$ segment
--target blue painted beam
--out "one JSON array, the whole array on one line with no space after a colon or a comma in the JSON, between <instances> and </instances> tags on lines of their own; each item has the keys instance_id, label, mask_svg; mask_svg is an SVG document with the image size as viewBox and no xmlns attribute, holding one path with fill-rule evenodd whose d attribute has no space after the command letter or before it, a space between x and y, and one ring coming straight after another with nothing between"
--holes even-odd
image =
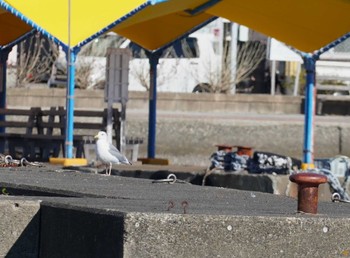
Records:
<instances>
[{"instance_id":1,"label":"blue painted beam","mask_svg":"<svg viewBox=\"0 0 350 258\"><path fill-rule=\"evenodd\" d=\"M75 92L74 94L75 86L75 63L77 54L80 49L69 50L69 48L66 52L67 64L68 77L68 81L66 97L66 120L65 143L65 158L73 158L73 145L74 125L74 104Z\"/></svg>"},{"instance_id":2,"label":"blue painted beam","mask_svg":"<svg viewBox=\"0 0 350 258\"><path fill-rule=\"evenodd\" d=\"M7 78L6 74L7 68L7 62L9 53L11 50L11 48L5 48L7 49L2 49L0 52L0 69L1 69L0 73L1 79L0 77L1 82L0 89L0 108L6 108L6 88ZM5 149L5 146L4 142L1 142L0 147L0 153L4 153ZM5 119L5 115L0 115L0 121L4 121ZM0 132L2 133L6 132L4 127L0 127Z\"/></svg>"},{"instance_id":3,"label":"blue painted beam","mask_svg":"<svg viewBox=\"0 0 350 258\"><path fill-rule=\"evenodd\" d=\"M315 67L316 59L312 56L308 55L304 57L304 63L306 70L306 78L305 101L305 108L304 106L305 111L304 138L303 161L305 165L304 169L313 168L314 160L314 127L315 105L315 75L315 71L316 65Z\"/></svg>"},{"instance_id":4,"label":"blue painted beam","mask_svg":"<svg viewBox=\"0 0 350 258\"><path fill-rule=\"evenodd\" d=\"M303 57L304 63L306 70L306 85L305 92L304 121L305 119L304 128L304 134L303 157L303 165L302 170L310 169L314 168L314 123L316 99L315 79L316 69L316 61L319 59L320 55L341 43L350 37L350 32L341 37L322 48L312 54L308 54L295 49L292 49Z\"/></svg>"},{"instance_id":5,"label":"blue painted beam","mask_svg":"<svg viewBox=\"0 0 350 258\"><path fill-rule=\"evenodd\" d=\"M6 108L6 92L7 74L7 64L8 56L12 48L5 48L7 49L2 49L0 52L0 58L1 72L0 99L0 108ZM4 115L0 115L0 119L3 119Z\"/></svg>"},{"instance_id":6,"label":"blue painted beam","mask_svg":"<svg viewBox=\"0 0 350 258\"><path fill-rule=\"evenodd\" d=\"M156 115L157 97L157 67L159 60L160 56L160 52L156 52L158 53L148 53L148 55L150 66L150 81L149 104L149 121L148 144L148 158L155 158L156 152L156 119L157 113Z\"/></svg>"},{"instance_id":7,"label":"blue painted beam","mask_svg":"<svg viewBox=\"0 0 350 258\"><path fill-rule=\"evenodd\" d=\"M349 38L350 38L350 33L348 33L340 37L334 41L327 45L323 47L317 51L313 54L314 59L317 60L319 59L320 55L334 47L338 45Z\"/></svg>"},{"instance_id":8,"label":"blue painted beam","mask_svg":"<svg viewBox=\"0 0 350 258\"><path fill-rule=\"evenodd\" d=\"M222 0L210 0L192 9L191 9L186 10L184 11L192 16L194 16L201 13L205 11L211 7L215 5Z\"/></svg>"},{"instance_id":9,"label":"blue painted beam","mask_svg":"<svg viewBox=\"0 0 350 258\"><path fill-rule=\"evenodd\" d=\"M29 37L33 35L37 32L35 29L34 29L29 32L21 36L15 40L6 45L2 46L1 45L1 50L10 49L11 52L12 47L18 44L22 41L27 39Z\"/></svg>"}]
</instances>

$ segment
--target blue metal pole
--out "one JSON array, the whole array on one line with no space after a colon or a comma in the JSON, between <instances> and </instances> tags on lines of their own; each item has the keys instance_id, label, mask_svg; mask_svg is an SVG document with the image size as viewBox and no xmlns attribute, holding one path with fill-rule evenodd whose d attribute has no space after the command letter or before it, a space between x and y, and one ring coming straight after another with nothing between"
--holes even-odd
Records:
<instances>
[{"instance_id":1,"label":"blue metal pole","mask_svg":"<svg viewBox=\"0 0 350 258\"><path fill-rule=\"evenodd\" d=\"M67 59L68 83L67 87L66 102L66 122L65 145L65 157L68 158L72 158L73 156L73 145L74 123L74 99L75 77L75 65L76 57L78 50L68 50L66 53Z\"/></svg>"},{"instance_id":2,"label":"blue metal pole","mask_svg":"<svg viewBox=\"0 0 350 258\"><path fill-rule=\"evenodd\" d=\"M314 167L314 159L313 155L314 151L314 125L315 103L315 61L314 57L309 56L304 57L304 62L306 70L306 79L305 102L305 114L304 137L304 144L303 169L308 169Z\"/></svg>"},{"instance_id":3,"label":"blue metal pole","mask_svg":"<svg viewBox=\"0 0 350 258\"><path fill-rule=\"evenodd\" d=\"M12 48L8 48L6 49L2 49L0 52L0 70L1 68L0 75L0 79L1 83L0 88L0 108L6 108L6 84L7 78L6 74L7 68L7 63L8 55ZM5 149L5 145L3 141L0 144L0 153L4 153ZM0 132L2 133L6 132L4 127L0 127ZM0 120L3 121L5 120L5 115L0 115Z\"/></svg>"},{"instance_id":4,"label":"blue metal pole","mask_svg":"<svg viewBox=\"0 0 350 258\"><path fill-rule=\"evenodd\" d=\"M0 79L1 83L0 88L0 108L6 108L6 92L7 74L6 76L7 68L7 63L9 52L10 52L12 48L8 48L10 49L2 49L0 52L0 62L1 70L0 74L1 78ZM5 116L4 115L0 115L0 120L2 120L3 121ZM4 130L4 128L0 128L0 130Z\"/></svg>"},{"instance_id":5,"label":"blue metal pole","mask_svg":"<svg viewBox=\"0 0 350 258\"><path fill-rule=\"evenodd\" d=\"M157 67L159 60L160 55L156 53L152 53L149 55L150 71L150 78L149 109L149 122L148 143L148 158L155 158L156 147L156 113L157 91Z\"/></svg>"}]
</instances>

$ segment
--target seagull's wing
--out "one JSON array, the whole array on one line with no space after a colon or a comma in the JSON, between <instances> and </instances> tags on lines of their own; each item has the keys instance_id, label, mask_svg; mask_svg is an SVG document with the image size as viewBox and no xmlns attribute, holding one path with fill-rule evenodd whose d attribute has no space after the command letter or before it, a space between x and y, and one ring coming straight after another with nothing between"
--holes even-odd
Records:
<instances>
[{"instance_id":1,"label":"seagull's wing","mask_svg":"<svg viewBox=\"0 0 350 258\"><path fill-rule=\"evenodd\" d=\"M109 145L109 152L115 157L122 163L125 164L131 164L126 157L119 152L119 151L114 145L110 144Z\"/></svg>"}]
</instances>

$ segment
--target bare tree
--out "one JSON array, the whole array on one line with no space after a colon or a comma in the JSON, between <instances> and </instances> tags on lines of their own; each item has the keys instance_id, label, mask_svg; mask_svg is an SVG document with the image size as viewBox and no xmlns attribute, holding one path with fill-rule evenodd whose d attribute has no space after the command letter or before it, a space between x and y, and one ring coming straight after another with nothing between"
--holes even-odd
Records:
<instances>
[{"instance_id":1,"label":"bare tree","mask_svg":"<svg viewBox=\"0 0 350 258\"><path fill-rule=\"evenodd\" d=\"M137 54L134 53L134 60L130 64L130 72L132 77L136 79L138 83L142 86L149 92L150 86L150 67L148 58L146 52L141 47L137 47ZM158 73L157 78L157 82L158 88L165 84L167 80L171 79L176 73L179 63L179 61L177 57L173 47L170 47L164 51L157 67L159 71L163 70L163 66L167 66L167 74L162 74ZM171 62L168 61L171 59Z\"/></svg>"},{"instance_id":2,"label":"bare tree","mask_svg":"<svg viewBox=\"0 0 350 258\"><path fill-rule=\"evenodd\" d=\"M93 82L91 78L91 75L93 71L93 62L83 62L78 66L77 67L76 72L75 85L81 89L87 89L91 87L95 87L97 83L98 84L102 82L98 81L94 83ZM105 81L106 80L103 80L103 85Z\"/></svg>"},{"instance_id":3,"label":"bare tree","mask_svg":"<svg viewBox=\"0 0 350 258\"><path fill-rule=\"evenodd\" d=\"M261 42L255 41L248 41L241 45L238 50L237 55L237 68L236 73L235 84L237 84L242 81L248 79L252 72L255 70L266 55L266 45L262 44Z\"/></svg>"},{"instance_id":4,"label":"bare tree","mask_svg":"<svg viewBox=\"0 0 350 258\"><path fill-rule=\"evenodd\" d=\"M140 62L142 62L142 65L136 65L136 62L134 61L130 63L130 70L131 76L133 76L148 92L150 88L150 76L149 65L147 65L148 61L148 59L145 59L141 60L141 59L137 61Z\"/></svg>"},{"instance_id":5,"label":"bare tree","mask_svg":"<svg viewBox=\"0 0 350 258\"><path fill-rule=\"evenodd\" d=\"M36 34L19 43L18 48L17 66L16 85L18 87L22 87L28 83L46 81L50 73L52 65L58 56L59 52L57 44L52 41L48 39L43 37L40 33L36 33Z\"/></svg>"},{"instance_id":6,"label":"bare tree","mask_svg":"<svg viewBox=\"0 0 350 258\"><path fill-rule=\"evenodd\" d=\"M266 54L266 46L259 42L253 41L249 41L239 45L238 48L237 55L236 74L235 78L232 78L231 59L231 52L228 44L224 47L222 64L221 68L214 70L208 63L207 74L207 83L199 85L203 91L215 93L230 93L232 89L232 85L236 85L241 82L247 80L251 75L253 71L257 68L259 64L264 58Z\"/></svg>"},{"instance_id":7,"label":"bare tree","mask_svg":"<svg viewBox=\"0 0 350 258\"><path fill-rule=\"evenodd\" d=\"M210 59L199 59L202 63L201 66L204 67L204 71L201 71L199 75L197 70L187 70L197 83L197 85L194 90L195 91L218 93L230 93L233 85L248 79L253 71L257 68L259 64L264 58L266 54L266 46L259 42L249 42L249 41L239 45L237 53L237 62L236 77L232 78L231 62L229 44L224 47L224 53L220 56L215 56L216 60ZM158 66L159 71L163 70L161 66L172 64L171 70L169 68L165 71L172 71L165 74L158 74L157 78L159 87L173 76L180 68L180 59L188 59L188 63L190 63L190 58L194 58L193 47L191 48L186 40L181 40L181 47L183 55L180 57L176 55L173 47L167 49ZM149 90L149 69L148 60L144 51L140 51L139 55L140 59L136 61L135 59L130 68L130 72L135 79L147 90ZM163 57L167 55L170 56L177 62L170 62ZM217 64L221 62L221 66Z\"/></svg>"},{"instance_id":8,"label":"bare tree","mask_svg":"<svg viewBox=\"0 0 350 258\"><path fill-rule=\"evenodd\" d=\"M133 76L141 86L143 86L148 92L150 88L150 67L149 62L147 58L142 58L144 59L133 60L130 64L130 70L131 76ZM165 74L158 73L157 80L157 87L161 87L176 74L176 71L178 67L179 63L177 58L172 58L171 62L168 62L164 60L165 59L161 60L160 61L157 67L157 68L160 72L164 66L168 66L166 70L169 71L167 72L169 73Z\"/></svg>"},{"instance_id":9,"label":"bare tree","mask_svg":"<svg viewBox=\"0 0 350 258\"><path fill-rule=\"evenodd\" d=\"M145 50L138 46L136 46L133 52L133 56L134 60L130 63L129 73L147 90L148 92L150 88L150 78L149 63L147 55L145 51Z\"/></svg>"},{"instance_id":10,"label":"bare tree","mask_svg":"<svg viewBox=\"0 0 350 258\"><path fill-rule=\"evenodd\" d=\"M106 62L107 49L112 47L117 49L126 39L115 34L111 34L107 33L99 37L82 47L80 51L77 56L75 64L75 86L81 89L100 88L104 88L106 80L105 76ZM61 58L55 63L54 76L58 76L66 80L67 76L67 67L65 58Z\"/></svg>"}]
</instances>

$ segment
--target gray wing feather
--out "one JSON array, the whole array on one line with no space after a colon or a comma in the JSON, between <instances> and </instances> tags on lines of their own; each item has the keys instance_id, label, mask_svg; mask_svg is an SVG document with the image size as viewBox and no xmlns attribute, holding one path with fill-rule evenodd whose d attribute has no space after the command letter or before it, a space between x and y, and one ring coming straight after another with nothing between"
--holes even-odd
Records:
<instances>
[{"instance_id":1,"label":"gray wing feather","mask_svg":"<svg viewBox=\"0 0 350 258\"><path fill-rule=\"evenodd\" d=\"M119 151L114 145L110 144L109 145L109 151L113 156L117 157L118 160L122 163L126 164L130 164L130 163L126 157L119 152Z\"/></svg>"}]
</instances>

